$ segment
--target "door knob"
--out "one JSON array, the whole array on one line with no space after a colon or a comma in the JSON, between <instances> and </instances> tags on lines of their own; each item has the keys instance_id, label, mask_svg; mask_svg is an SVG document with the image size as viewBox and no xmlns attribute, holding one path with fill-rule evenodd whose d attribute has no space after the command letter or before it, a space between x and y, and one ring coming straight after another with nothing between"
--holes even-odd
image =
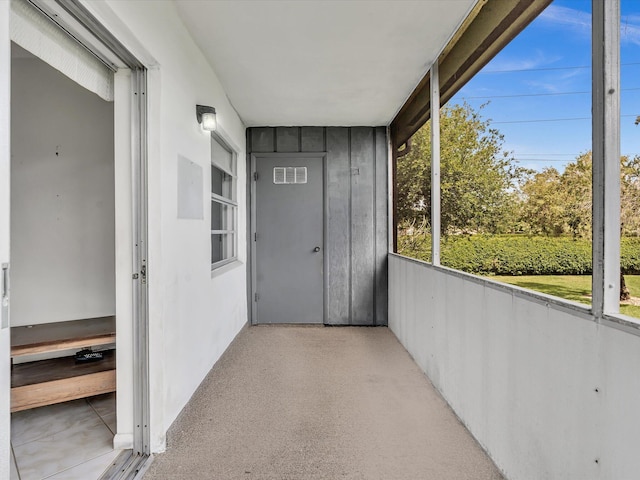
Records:
<instances>
[{"instance_id":1,"label":"door knob","mask_svg":"<svg viewBox=\"0 0 640 480\"><path fill-rule=\"evenodd\" d=\"M317 253L318 252L320 251L320 247L315 247L313 251Z\"/></svg>"}]
</instances>

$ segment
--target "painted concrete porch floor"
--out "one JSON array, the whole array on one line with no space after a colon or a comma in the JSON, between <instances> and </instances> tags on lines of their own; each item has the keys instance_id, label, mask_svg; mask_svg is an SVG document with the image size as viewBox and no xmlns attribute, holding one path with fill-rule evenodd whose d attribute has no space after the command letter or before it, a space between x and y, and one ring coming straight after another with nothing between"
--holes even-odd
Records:
<instances>
[{"instance_id":1,"label":"painted concrete porch floor","mask_svg":"<svg viewBox=\"0 0 640 480\"><path fill-rule=\"evenodd\" d=\"M208 376L169 431L167 452L158 456L143 479L376 479L393 480L502 479L501 474L387 328L346 327L261 326L247 328L240 334Z\"/></svg>"}]
</instances>

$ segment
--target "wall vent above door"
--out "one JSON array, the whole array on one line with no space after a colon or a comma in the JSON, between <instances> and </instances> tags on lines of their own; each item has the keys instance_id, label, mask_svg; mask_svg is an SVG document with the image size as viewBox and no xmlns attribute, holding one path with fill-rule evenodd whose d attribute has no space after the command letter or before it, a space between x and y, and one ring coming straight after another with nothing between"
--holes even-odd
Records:
<instances>
[{"instance_id":1,"label":"wall vent above door","mask_svg":"<svg viewBox=\"0 0 640 480\"><path fill-rule=\"evenodd\" d=\"M274 167L273 172L273 180L274 184L307 184L307 167Z\"/></svg>"}]
</instances>

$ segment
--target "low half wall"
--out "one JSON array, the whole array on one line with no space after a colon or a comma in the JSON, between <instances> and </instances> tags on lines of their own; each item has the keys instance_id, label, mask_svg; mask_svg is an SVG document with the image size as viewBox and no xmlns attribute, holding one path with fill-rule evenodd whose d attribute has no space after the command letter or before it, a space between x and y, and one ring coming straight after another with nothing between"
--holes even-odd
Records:
<instances>
[{"instance_id":1,"label":"low half wall","mask_svg":"<svg viewBox=\"0 0 640 480\"><path fill-rule=\"evenodd\" d=\"M640 337L635 326L612 320L598 324L585 307L422 262L389 254L389 327L509 480L580 479L640 479Z\"/></svg>"}]
</instances>

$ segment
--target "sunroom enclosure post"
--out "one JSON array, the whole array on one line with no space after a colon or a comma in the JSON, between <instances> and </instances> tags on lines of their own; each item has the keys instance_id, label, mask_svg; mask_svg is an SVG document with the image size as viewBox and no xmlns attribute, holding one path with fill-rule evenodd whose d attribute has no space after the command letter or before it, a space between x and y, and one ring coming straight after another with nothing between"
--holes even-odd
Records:
<instances>
[{"instance_id":1,"label":"sunroom enclosure post","mask_svg":"<svg viewBox=\"0 0 640 480\"><path fill-rule=\"evenodd\" d=\"M438 58L431 67L430 76L431 134L431 217L432 251L432 265L440 265L440 249L441 201L440 194L441 190L440 185L440 93L439 70Z\"/></svg>"},{"instance_id":2,"label":"sunroom enclosure post","mask_svg":"<svg viewBox=\"0 0 640 480\"><path fill-rule=\"evenodd\" d=\"M592 305L594 317L599 320L606 314L614 314L619 312L620 235L620 31L620 0L592 0L592 105L593 227L593 250Z\"/></svg>"}]
</instances>

